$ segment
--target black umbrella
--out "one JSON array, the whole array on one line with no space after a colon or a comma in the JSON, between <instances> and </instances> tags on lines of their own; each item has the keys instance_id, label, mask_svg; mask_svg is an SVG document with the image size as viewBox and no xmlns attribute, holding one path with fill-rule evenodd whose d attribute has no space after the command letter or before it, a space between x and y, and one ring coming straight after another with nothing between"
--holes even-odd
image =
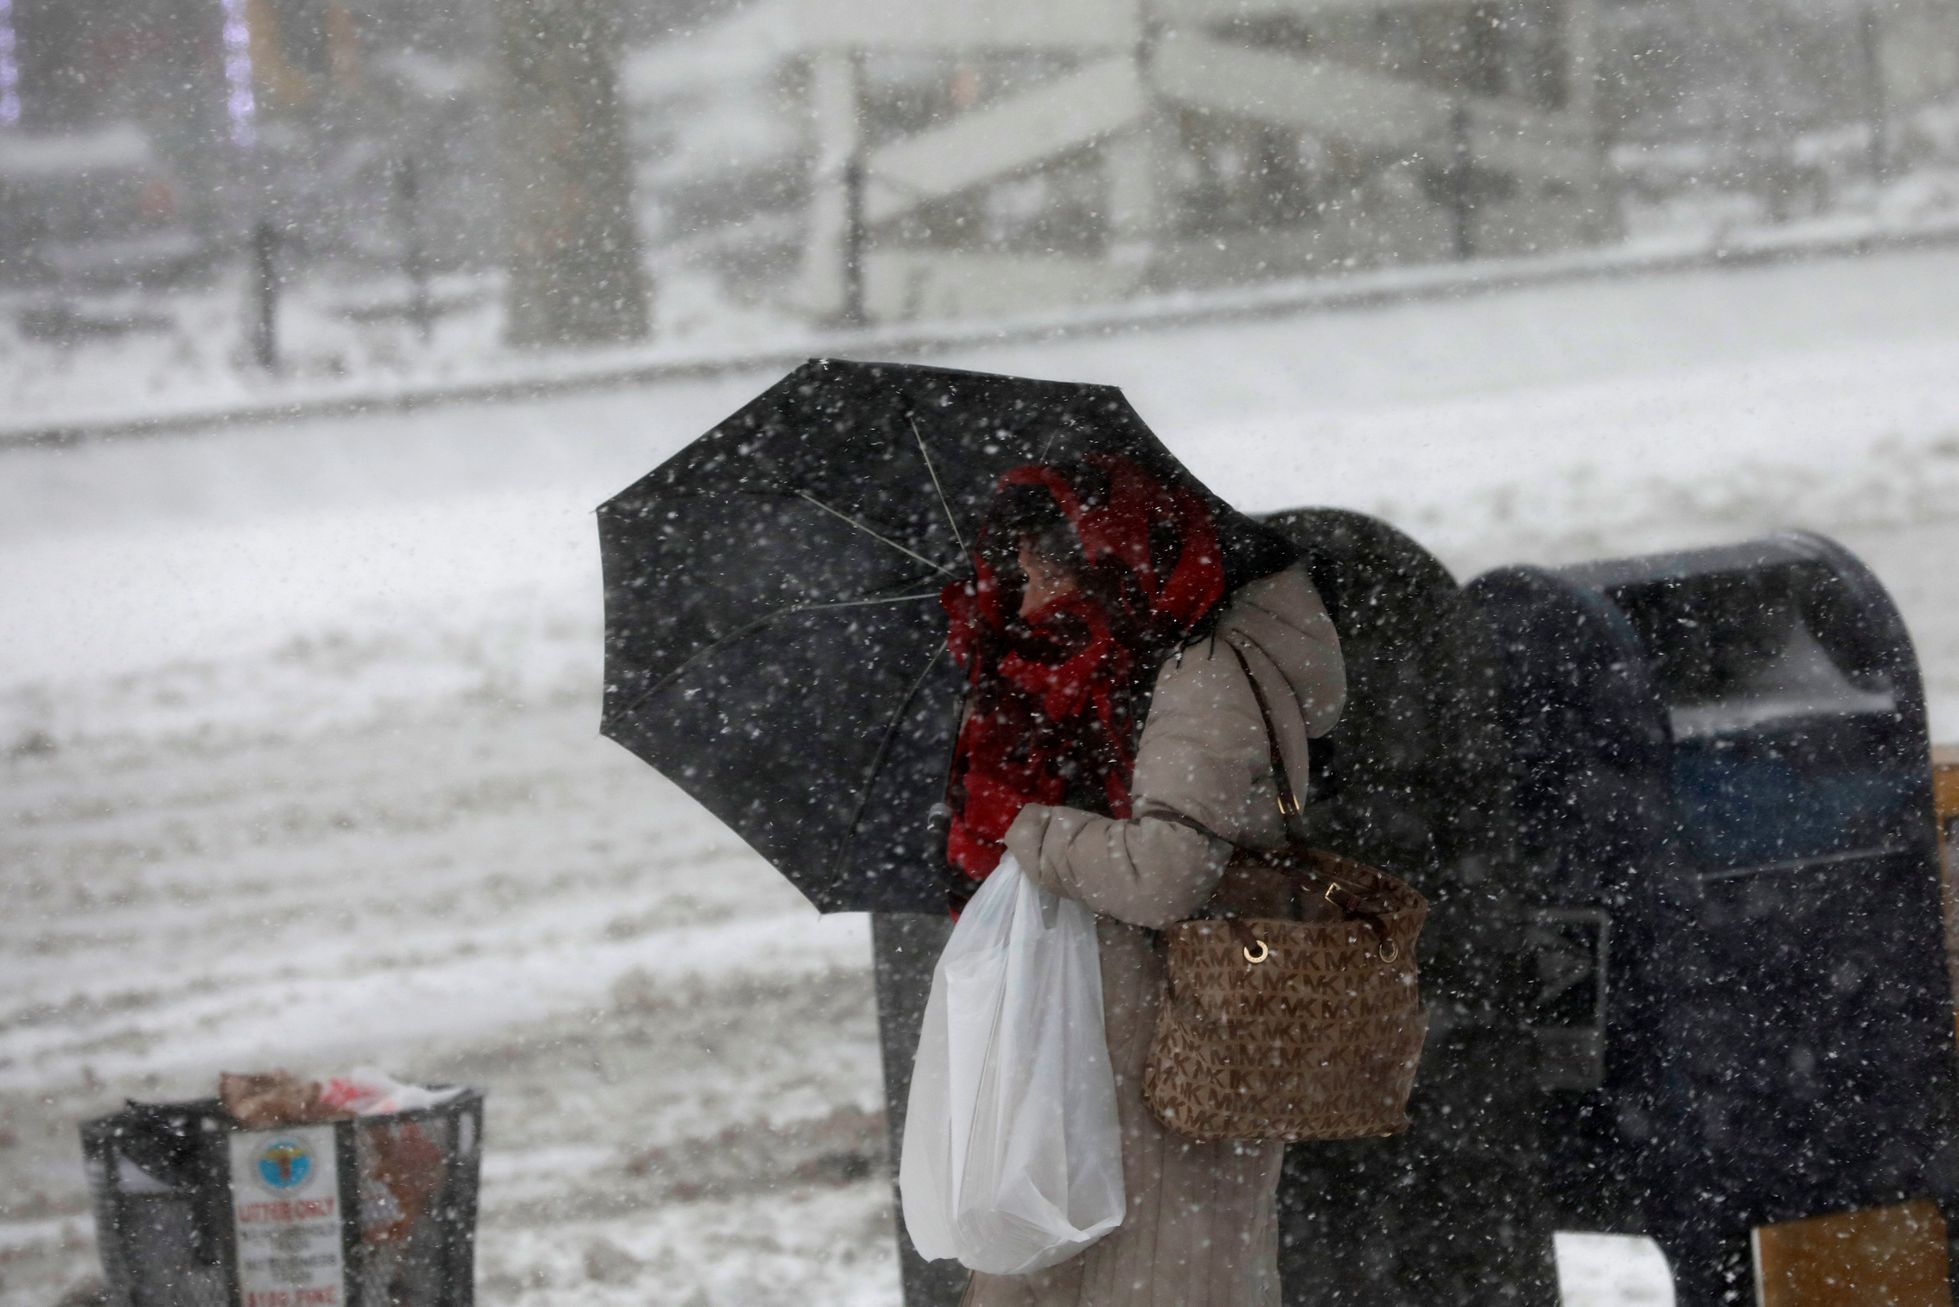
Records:
<instances>
[{"instance_id":1,"label":"black umbrella","mask_svg":"<svg viewBox=\"0 0 1959 1307\"><path fill-rule=\"evenodd\" d=\"M939 589L972 573L967 551L1000 473L1025 462L1062 462L1097 450L1125 455L1201 495L1216 515L1225 552L1270 547L1272 538L1210 494L1164 449L1117 389L906 365L817 360L805 364L599 509L606 610L606 680L602 730L684 788L780 870L822 910L941 911L944 905L942 798L963 683L947 654Z\"/></svg>"}]
</instances>

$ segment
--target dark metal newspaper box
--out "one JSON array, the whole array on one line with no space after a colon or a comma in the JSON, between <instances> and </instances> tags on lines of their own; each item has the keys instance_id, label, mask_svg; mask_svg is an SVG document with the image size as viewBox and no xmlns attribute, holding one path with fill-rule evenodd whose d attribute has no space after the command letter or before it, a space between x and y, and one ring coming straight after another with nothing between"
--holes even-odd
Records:
<instances>
[{"instance_id":1,"label":"dark metal newspaper box","mask_svg":"<svg viewBox=\"0 0 1959 1307\"><path fill-rule=\"evenodd\" d=\"M236 1125L217 1101L139 1105L84 1124L80 1130L110 1304L129 1307L468 1307L473 1301L473 1259L482 1127L482 1094L471 1089L437 1106L324 1123L248 1129Z\"/></svg>"},{"instance_id":2,"label":"dark metal newspaper box","mask_svg":"<svg viewBox=\"0 0 1959 1307\"><path fill-rule=\"evenodd\" d=\"M1872 575L1840 545L1794 532L1734 547L1550 569L1519 567L1490 572L1467 588L1502 652L1502 728L1508 742L1517 857L1533 896L1538 1068L1549 1102L1544 1121L1549 1196L1566 1228L1649 1234L1670 1257L1683 1307L1753 1299L1747 1255L1751 1227L1909 1199L1953 1194L1954 1031L1942 947L1940 889L1923 697L1917 666L1899 614Z\"/></svg>"},{"instance_id":3,"label":"dark metal newspaper box","mask_svg":"<svg viewBox=\"0 0 1959 1307\"><path fill-rule=\"evenodd\" d=\"M1527 1305L1553 1303L1552 1228L1538 1207L1538 1088L1515 1069L1532 1055L1519 1019L1523 954L1500 784L1502 739L1494 730L1494 659L1461 589L1440 561L1407 536L1375 518L1339 510L1305 510L1267 519L1296 542L1340 636L1347 674L1347 702L1333 731L1313 744L1303 824L1310 842L1393 870L1418 888L1431 903L1419 950L1422 992L1430 1026L1410 1105L1411 1128L1389 1139L1289 1146L1279 1197L1280 1262L1286 1303L1298 1307L1401 1307L1405 1303Z\"/></svg>"}]
</instances>

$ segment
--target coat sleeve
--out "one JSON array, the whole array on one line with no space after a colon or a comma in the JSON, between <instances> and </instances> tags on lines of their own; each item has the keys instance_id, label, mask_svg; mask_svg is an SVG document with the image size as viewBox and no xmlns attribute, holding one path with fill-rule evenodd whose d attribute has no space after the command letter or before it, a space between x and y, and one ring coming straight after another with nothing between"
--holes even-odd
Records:
<instances>
[{"instance_id":1,"label":"coat sleeve","mask_svg":"<svg viewBox=\"0 0 1959 1307\"><path fill-rule=\"evenodd\" d=\"M1270 755L1264 724L1244 671L1227 650L1205 642L1170 660L1159 674L1138 751L1132 787L1134 818L1119 820L1061 806L1030 805L1022 809L1004 840L1027 874L1050 891L1080 901L1097 912L1139 926L1162 929L1191 916L1213 893L1235 844L1249 838L1252 807L1260 794L1270 803ZM1224 838L1211 838L1177 816Z\"/></svg>"}]
</instances>

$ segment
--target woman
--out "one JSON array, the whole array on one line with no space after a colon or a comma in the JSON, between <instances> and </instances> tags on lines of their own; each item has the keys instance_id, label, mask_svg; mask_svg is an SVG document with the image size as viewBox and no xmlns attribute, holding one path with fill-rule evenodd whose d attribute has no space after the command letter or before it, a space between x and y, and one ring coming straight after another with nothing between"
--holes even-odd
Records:
<instances>
[{"instance_id":1,"label":"woman","mask_svg":"<svg viewBox=\"0 0 1959 1307\"><path fill-rule=\"evenodd\" d=\"M1142 1099L1142 1077L1165 974L1153 933L1199 912L1217 884L1233 845L1271 849L1286 841L1266 730L1246 669L1265 693L1288 774L1305 777L1307 740L1332 728L1345 695L1339 641L1317 593L1288 548L1270 536L1226 541L1196 495L1166 486L1130 459L1096 455L1075 466L1027 466L1006 474L979 543L975 580L946 588L951 648L970 678L949 793L954 913L1007 850L1036 882L1097 912L1106 1033L1116 1080L1127 1211L1114 1233L1059 1266L1021 1278L974 1274L961 1302L968 1306L1278 1307L1275 1207L1282 1143L1197 1143L1162 1128Z\"/></svg>"}]
</instances>

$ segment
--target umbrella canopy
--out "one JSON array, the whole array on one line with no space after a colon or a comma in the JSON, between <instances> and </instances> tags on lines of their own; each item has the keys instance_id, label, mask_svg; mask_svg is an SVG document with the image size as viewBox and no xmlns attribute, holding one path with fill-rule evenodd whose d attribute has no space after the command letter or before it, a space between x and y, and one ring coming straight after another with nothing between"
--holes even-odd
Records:
<instances>
[{"instance_id":1,"label":"umbrella canopy","mask_svg":"<svg viewBox=\"0 0 1959 1307\"><path fill-rule=\"evenodd\" d=\"M1095 451L1122 454L1200 495L1215 514L1225 551L1270 536L1209 493L1165 450L1117 389L906 365L817 360L805 364L599 509L606 615L604 733L656 767L733 829L823 910L944 911L943 799L963 681L947 654L940 588L973 573L968 551L1001 473L1023 463L1068 461Z\"/></svg>"}]
</instances>

